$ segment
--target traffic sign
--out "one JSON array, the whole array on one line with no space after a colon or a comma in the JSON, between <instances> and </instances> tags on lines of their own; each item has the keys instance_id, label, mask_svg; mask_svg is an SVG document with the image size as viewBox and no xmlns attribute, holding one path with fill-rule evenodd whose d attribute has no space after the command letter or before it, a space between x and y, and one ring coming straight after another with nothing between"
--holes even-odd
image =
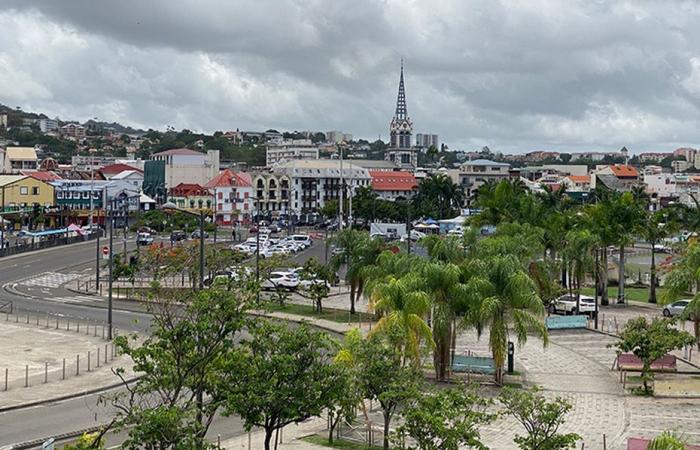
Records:
<instances>
[{"instance_id":1,"label":"traffic sign","mask_svg":"<svg viewBox=\"0 0 700 450\"><path fill-rule=\"evenodd\" d=\"M102 249L103 260L104 259L108 259L109 257L109 248L108 246L104 246Z\"/></svg>"}]
</instances>

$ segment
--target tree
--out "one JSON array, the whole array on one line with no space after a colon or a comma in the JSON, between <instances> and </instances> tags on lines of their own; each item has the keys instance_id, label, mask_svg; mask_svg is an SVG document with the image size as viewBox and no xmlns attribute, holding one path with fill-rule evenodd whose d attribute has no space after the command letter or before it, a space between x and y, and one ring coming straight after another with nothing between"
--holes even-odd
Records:
<instances>
[{"instance_id":1,"label":"tree","mask_svg":"<svg viewBox=\"0 0 700 450\"><path fill-rule=\"evenodd\" d=\"M243 341L240 351L226 362L220 384L225 396L224 411L226 415L237 414L241 417L248 432L254 427L261 427L265 431L264 450L270 450L273 433L290 423L298 423L314 416L319 416L324 409L336 403L339 392L337 378L342 376L337 367L329 362L338 345L326 333L314 331L306 325L291 327L264 322L250 329L251 338Z\"/></svg>"},{"instance_id":2,"label":"tree","mask_svg":"<svg viewBox=\"0 0 700 450\"><path fill-rule=\"evenodd\" d=\"M378 401L381 408L384 422L384 431L383 448L387 450L389 446L390 424L398 408L406 404L417 395L422 377L412 366L405 367L402 363L402 358L392 345L388 344L382 335L375 334L364 341L364 345L358 350L358 365L359 383L362 388L364 397Z\"/></svg>"},{"instance_id":3,"label":"tree","mask_svg":"<svg viewBox=\"0 0 700 450\"><path fill-rule=\"evenodd\" d=\"M664 431L650 442L646 449L647 450L684 450L687 448L683 439L668 431Z\"/></svg>"},{"instance_id":4,"label":"tree","mask_svg":"<svg viewBox=\"0 0 700 450\"><path fill-rule=\"evenodd\" d=\"M592 256L592 252L596 245L596 237L587 229L569 231L566 235L566 246L563 253L564 258L569 265L569 292L572 293L575 289L575 296L577 304L576 309L576 315L580 310L580 294L581 282L587 273L594 268L594 260Z\"/></svg>"},{"instance_id":5,"label":"tree","mask_svg":"<svg viewBox=\"0 0 700 450\"><path fill-rule=\"evenodd\" d=\"M620 339L615 345L618 355L624 352L631 352L641 360L643 365L641 375L644 393L653 393L647 382L654 380L651 364L671 351L693 344L695 340L693 336L686 332L674 328L675 320L662 318L654 318L649 323L645 317L639 317L628 321L620 335Z\"/></svg>"},{"instance_id":6,"label":"tree","mask_svg":"<svg viewBox=\"0 0 700 450\"><path fill-rule=\"evenodd\" d=\"M223 401L217 380L221 375L220 362L235 352L234 340L247 322L246 310L254 297L252 293L243 289L233 291L209 290L185 293L190 299L184 308L171 304L172 298L158 298L159 306L154 307L150 336L140 345L125 336L120 336L115 340L119 350L134 361L134 370L142 374L139 382L132 386L122 378L126 392L110 399L118 414L111 425L118 430L128 430L128 436L122 447L128 449L154 448L158 449L187 448L180 446L186 443L192 448L209 448L205 436ZM124 377L121 369L117 375Z\"/></svg>"},{"instance_id":7,"label":"tree","mask_svg":"<svg viewBox=\"0 0 700 450\"><path fill-rule=\"evenodd\" d=\"M301 279L309 282L306 290L311 296L313 300L315 309L318 313L322 313L322 303L323 299L327 298L330 290L330 283L335 275L335 271L328 266L321 264L315 257L311 257L304 265L301 272Z\"/></svg>"},{"instance_id":8,"label":"tree","mask_svg":"<svg viewBox=\"0 0 700 450\"><path fill-rule=\"evenodd\" d=\"M422 393L402 409L403 424L396 430L393 436L400 448L410 450L457 450L466 446L470 448L488 449L481 441L478 426L490 423L496 415L486 413L484 409L492 403L480 397L472 389L468 390L464 388L453 388L439 391ZM417 445L405 447L406 438L411 438Z\"/></svg>"},{"instance_id":9,"label":"tree","mask_svg":"<svg viewBox=\"0 0 700 450\"><path fill-rule=\"evenodd\" d=\"M662 299L665 304L676 300L688 292L694 292L691 302L686 306L681 317L682 320L692 320L694 325L694 332L698 347L700 351L700 295L697 288L700 284L700 245L696 243L691 243L687 248L685 253L679 262L675 264L673 268L666 278L665 283L667 290L665 298Z\"/></svg>"},{"instance_id":10,"label":"tree","mask_svg":"<svg viewBox=\"0 0 700 450\"><path fill-rule=\"evenodd\" d=\"M356 301L362 294L368 275L366 268L375 264L383 248L383 242L379 239L371 239L368 233L363 231L347 229L341 231L329 241L336 246L340 251L332 258L332 264L336 271L344 264L346 267L345 281L350 285L350 313L355 315L356 311L355 305Z\"/></svg>"},{"instance_id":11,"label":"tree","mask_svg":"<svg viewBox=\"0 0 700 450\"><path fill-rule=\"evenodd\" d=\"M451 178L443 174L431 175L420 183L419 190L413 200L413 209L417 215L428 216L436 216L440 219L455 216L458 209L462 206L464 198L464 192L460 186L452 182Z\"/></svg>"},{"instance_id":12,"label":"tree","mask_svg":"<svg viewBox=\"0 0 700 450\"><path fill-rule=\"evenodd\" d=\"M105 448L104 440L96 433L90 434L84 433L75 443L64 446L62 450L101 450Z\"/></svg>"},{"instance_id":13,"label":"tree","mask_svg":"<svg viewBox=\"0 0 700 450\"><path fill-rule=\"evenodd\" d=\"M625 303L625 248L632 240L633 233L641 223L644 212L631 193L628 192L614 198L610 207L612 208L613 224L615 230L616 240L619 246L618 283L618 296L617 303Z\"/></svg>"},{"instance_id":14,"label":"tree","mask_svg":"<svg viewBox=\"0 0 700 450\"><path fill-rule=\"evenodd\" d=\"M665 238L677 230L676 222L672 218L667 210L652 212L647 212L638 227L638 234L650 244L652 252L650 270L650 286L649 303L657 303L656 287L658 283L657 278L655 256L655 246L661 242Z\"/></svg>"},{"instance_id":15,"label":"tree","mask_svg":"<svg viewBox=\"0 0 700 450\"><path fill-rule=\"evenodd\" d=\"M377 285L371 293L371 301L375 311L382 316L373 329L373 333L384 333L395 346L401 357L402 366L407 361L412 361L415 367L420 367L420 354L421 342L427 342L432 348L435 344L432 337L430 328L424 320L430 310L430 303L427 293L417 289L418 281L417 276L405 276L399 279L391 277L384 283Z\"/></svg>"},{"instance_id":16,"label":"tree","mask_svg":"<svg viewBox=\"0 0 700 450\"><path fill-rule=\"evenodd\" d=\"M509 330L513 330L519 343L523 345L527 340L528 332L533 331L540 335L546 346L548 342L547 331L541 319L544 314L543 303L536 293L535 285L524 270L520 262L512 255L491 257L481 262L481 266L472 270L478 274L468 281L467 289L480 299L479 306L473 316L468 316L466 320L477 326L479 334L485 329L489 329L489 346L493 356L496 369L496 379L499 383L502 378L502 369L505 362Z\"/></svg>"},{"instance_id":17,"label":"tree","mask_svg":"<svg viewBox=\"0 0 700 450\"><path fill-rule=\"evenodd\" d=\"M505 408L506 412L514 417L526 430L527 436L516 436L514 440L521 450L556 450L573 448L577 441L581 439L579 435L574 433L562 434L558 432L559 427L565 422L565 417L571 409L571 404L560 396L551 401L547 401L541 393L539 388L535 387L530 390L521 390L505 387L499 396L499 400Z\"/></svg>"}]
</instances>

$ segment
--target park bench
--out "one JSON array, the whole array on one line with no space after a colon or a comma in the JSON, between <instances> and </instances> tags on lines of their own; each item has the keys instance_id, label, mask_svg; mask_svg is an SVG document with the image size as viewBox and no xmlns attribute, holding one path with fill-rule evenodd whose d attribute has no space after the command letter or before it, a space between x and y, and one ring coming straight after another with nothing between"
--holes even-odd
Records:
<instances>
[{"instance_id":1,"label":"park bench","mask_svg":"<svg viewBox=\"0 0 700 450\"><path fill-rule=\"evenodd\" d=\"M582 315L573 315L571 316L553 316L547 317L546 322L546 326L548 330L570 329L587 328L588 320L586 316Z\"/></svg>"},{"instance_id":2,"label":"park bench","mask_svg":"<svg viewBox=\"0 0 700 450\"><path fill-rule=\"evenodd\" d=\"M493 358L489 357L455 355L453 360L452 369L453 373L463 373L484 374L493 375L495 372L495 367Z\"/></svg>"},{"instance_id":3,"label":"park bench","mask_svg":"<svg viewBox=\"0 0 700 450\"><path fill-rule=\"evenodd\" d=\"M618 370L633 371L641 371L643 366L641 359L632 353L624 353L619 355L618 355L613 365L613 369L616 365ZM651 366L651 370L657 372L675 372L677 369L677 363L676 356L667 353L666 355L652 362Z\"/></svg>"}]
</instances>

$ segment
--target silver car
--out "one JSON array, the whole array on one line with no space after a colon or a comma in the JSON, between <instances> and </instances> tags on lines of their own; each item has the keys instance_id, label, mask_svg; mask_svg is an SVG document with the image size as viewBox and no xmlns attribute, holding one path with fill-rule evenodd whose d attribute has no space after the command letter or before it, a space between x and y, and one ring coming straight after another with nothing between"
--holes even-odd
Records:
<instances>
[{"instance_id":1,"label":"silver car","mask_svg":"<svg viewBox=\"0 0 700 450\"><path fill-rule=\"evenodd\" d=\"M669 317L676 316L682 314L685 308L692 300L687 299L679 300L675 302L665 306L662 312L665 317Z\"/></svg>"}]
</instances>

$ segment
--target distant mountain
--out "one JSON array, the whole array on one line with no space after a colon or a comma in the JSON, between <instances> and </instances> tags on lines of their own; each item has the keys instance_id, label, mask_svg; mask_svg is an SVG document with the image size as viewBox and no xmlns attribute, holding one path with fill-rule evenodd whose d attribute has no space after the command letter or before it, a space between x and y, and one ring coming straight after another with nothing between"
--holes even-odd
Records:
<instances>
[{"instance_id":1,"label":"distant mountain","mask_svg":"<svg viewBox=\"0 0 700 450\"><path fill-rule=\"evenodd\" d=\"M115 133L120 134L145 134L145 131L140 129L135 129L128 126L124 126L120 124L115 122L111 123L99 121L97 121L90 119L83 124L85 127L93 129L112 129Z\"/></svg>"}]
</instances>

